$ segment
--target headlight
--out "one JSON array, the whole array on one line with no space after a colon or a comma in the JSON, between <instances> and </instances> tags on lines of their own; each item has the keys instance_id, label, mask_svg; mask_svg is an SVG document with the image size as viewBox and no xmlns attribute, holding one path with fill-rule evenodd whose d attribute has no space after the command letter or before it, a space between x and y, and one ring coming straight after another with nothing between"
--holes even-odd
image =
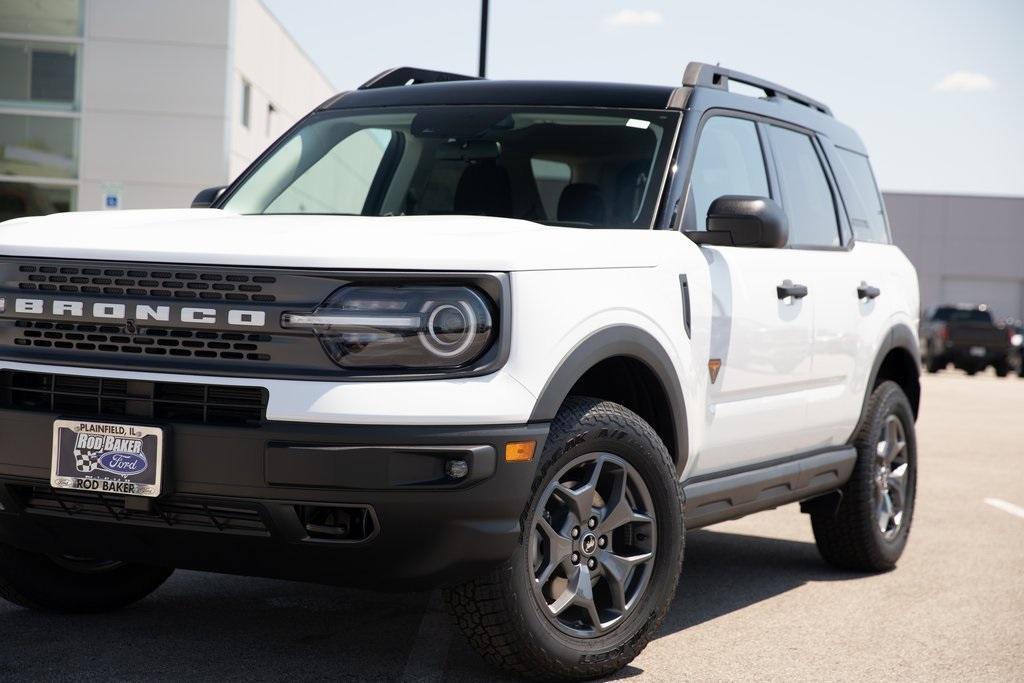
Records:
<instances>
[{"instance_id":1,"label":"headlight","mask_svg":"<svg viewBox=\"0 0 1024 683\"><path fill-rule=\"evenodd\" d=\"M453 369L465 366L480 358L492 344L496 333L491 305L486 297L473 288L464 286L346 286L337 290L311 313L284 313L282 320L283 327L312 329L318 336L326 352L336 364L347 369L374 370L403 369Z\"/></svg>"}]
</instances>

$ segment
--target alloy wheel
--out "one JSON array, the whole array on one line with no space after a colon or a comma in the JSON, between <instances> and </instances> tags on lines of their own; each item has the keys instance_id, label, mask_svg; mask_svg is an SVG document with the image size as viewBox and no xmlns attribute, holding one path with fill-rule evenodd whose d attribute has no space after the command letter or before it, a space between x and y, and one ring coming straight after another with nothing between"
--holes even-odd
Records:
<instances>
[{"instance_id":1,"label":"alloy wheel","mask_svg":"<svg viewBox=\"0 0 1024 683\"><path fill-rule=\"evenodd\" d=\"M541 496L533 517L529 556L534 594L543 613L560 630L575 637L593 638L613 630L640 601L650 580L657 546L656 520L650 493L639 472L622 458L610 453L588 453L571 461L554 477Z\"/></svg>"},{"instance_id":2,"label":"alloy wheel","mask_svg":"<svg viewBox=\"0 0 1024 683\"><path fill-rule=\"evenodd\" d=\"M906 510L910 471L907 442L905 428L897 415L887 415L876 449L875 496L876 523L884 538L889 541L893 540L900 532Z\"/></svg>"}]
</instances>

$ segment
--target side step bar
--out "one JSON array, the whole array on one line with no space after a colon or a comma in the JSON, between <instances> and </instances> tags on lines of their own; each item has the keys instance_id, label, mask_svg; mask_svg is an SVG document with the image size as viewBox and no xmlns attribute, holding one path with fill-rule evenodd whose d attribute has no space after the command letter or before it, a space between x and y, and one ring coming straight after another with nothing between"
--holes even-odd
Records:
<instances>
[{"instance_id":1,"label":"side step bar","mask_svg":"<svg viewBox=\"0 0 1024 683\"><path fill-rule=\"evenodd\" d=\"M782 505L807 499L842 487L850 477L858 454L853 447L847 446L825 450L818 450L751 468L741 468L692 477L682 483L685 502L685 523L687 529L694 529Z\"/></svg>"}]
</instances>

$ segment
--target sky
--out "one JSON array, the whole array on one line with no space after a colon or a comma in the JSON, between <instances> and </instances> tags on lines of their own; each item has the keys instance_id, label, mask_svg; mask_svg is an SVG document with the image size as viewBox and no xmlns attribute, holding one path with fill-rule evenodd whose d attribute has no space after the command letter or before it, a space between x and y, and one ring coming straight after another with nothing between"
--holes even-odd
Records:
<instances>
[{"instance_id":1,"label":"sky","mask_svg":"<svg viewBox=\"0 0 1024 683\"><path fill-rule=\"evenodd\" d=\"M864 139L883 190L1024 196L1024 0L861 0L856 3L836 0L719 0L698 2L582 0L491 0L488 77L499 79L553 79L678 84L689 60L710 62L772 80L829 104L838 119L854 127ZM477 70L480 0L262 0L339 90L352 89L374 74L394 66L416 66L474 74Z\"/></svg>"}]
</instances>

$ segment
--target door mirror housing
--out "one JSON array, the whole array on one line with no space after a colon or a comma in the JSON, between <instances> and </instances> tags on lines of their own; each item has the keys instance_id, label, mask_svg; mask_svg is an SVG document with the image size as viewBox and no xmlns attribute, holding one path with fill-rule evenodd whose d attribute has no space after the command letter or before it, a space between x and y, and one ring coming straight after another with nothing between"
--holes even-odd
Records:
<instances>
[{"instance_id":1,"label":"door mirror housing","mask_svg":"<svg viewBox=\"0 0 1024 683\"><path fill-rule=\"evenodd\" d=\"M726 195L715 199L710 206L707 215L706 232L691 232L687 234L695 243L722 246L777 248L785 247L788 241L788 222L784 211L777 203L766 197Z\"/></svg>"},{"instance_id":2,"label":"door mirror housing","mask_svg":"<svg viewBox=\"0 0 1024 683\"><path fill-rule=\"evenodd\" d=\"M192 201L191 208L209 208L220 196L226 188L226 186L218 186L201 190Z\"/></svg>"}]
</instances>

